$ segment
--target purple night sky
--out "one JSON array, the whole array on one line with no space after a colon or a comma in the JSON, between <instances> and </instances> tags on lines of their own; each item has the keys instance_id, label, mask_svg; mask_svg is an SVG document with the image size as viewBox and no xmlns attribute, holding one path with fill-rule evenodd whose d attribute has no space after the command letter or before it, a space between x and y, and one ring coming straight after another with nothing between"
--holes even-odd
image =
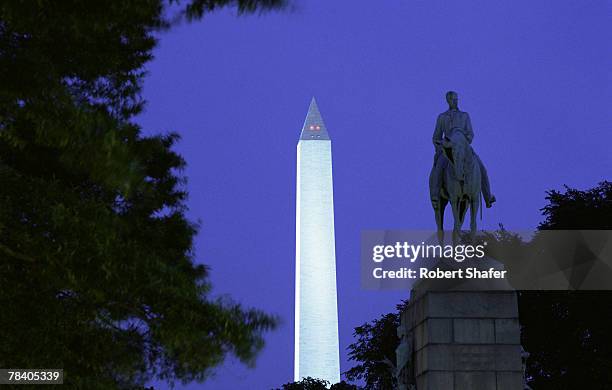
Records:
<instances>
[{"instance_id":1,"label":"purple night sky","mask_svg":"<svg viewBox=\"0 0 612 390\"><path fill-rule=\"evenodd\" d=\"M475 132L474 147L487 166L498 203L484 214L484 228L495 228L500 222L510 229L533 229L539 222L546 189L561 189L564 184L580 188L592 187L612 173L611 143L610 30L607 1L530 1L494 2L483 0L466 2L408 1L361 2L345 1L298 1L292 11L238 18L229 10L206 16L202 22L181 25L162 35L143 90L149 105L139 119L147 133L177 131L183 138L177 148L188 164L189 217L202 223L196 244L197 261L210 265L215 295L228 295L242 303L279 315L283 322L278 330L267 335L267 345L252 370L231 359L218 369L216 376L203 384L177 385L178 389L268 389L293 380L293 357L296 145L311 97L315 96L332 139L341 366L342 371L349 369L345 348L352 340L352 328L392 310L405 294L360 290L359 245L360 230L382 228L435 229L426 186L433 156L431 138L437 113L445 110L444 92L450 88L459 92L459 107L470 113Z\"/></svg>"}]
</instances>

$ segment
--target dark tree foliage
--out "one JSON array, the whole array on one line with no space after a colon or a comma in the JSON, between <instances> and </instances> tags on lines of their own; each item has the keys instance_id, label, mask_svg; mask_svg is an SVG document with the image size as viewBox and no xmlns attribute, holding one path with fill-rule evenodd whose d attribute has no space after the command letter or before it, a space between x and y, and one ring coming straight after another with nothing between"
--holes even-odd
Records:
<instances>
[{"instance_id":1,"label":"dark tree foliage","mask_svg":"<svg viewBox=\"0 0 612 390\"><path fill-rule=\"evenodd\" d=\"M297 382L293 382L282 385L281 389L275 389L278 390L357 390L357 386L349 384L344 381L329 386L329 382L325 380L314 378L308 377Z\"/></svg>"},{"instance_id":2,"label":"dark tree foliage","mask_svg":"<svg viewBox=\"0 0 612 390\"><path fill-rule=\"evenodd\" d=\"M274 328L275 319L259 311L245 308L228 300L211 299L206 266L196 265L192 246L197 227L185 218L184 160L171 149L179 137L175 134L144 137L132 118L141 111L143 104L140 93L145 63L151 59L157 33L171 27L169 7L176 11L177 5L155 0L134 2L48 1L0 1L0 308L0 367L43 368L64 368L68 386L91 389L136 388L152 378L187 381L204 379L229 353L250 364L263 344L263 332ZM236 6L241 13L277 7L282 1L219 1L190 1L178 12L193 20L220 6Z\"/></svg>"},{"instance_id":3,"label":"dark tree foliage","mask_svg":"<svg viewBox=\"0 0 612 390\"><path fill-rule=\"evenodd\" d=\"M527 351L531 353L528 363L528 375L533 389L576 389L580 388L599 389L609 388L612 382L612 291L524 291L519 294L519 316L522 326L522 342ZM538 227L543 230L556 229L612 229L612 183L605 181L594 188L582 191L566 187L565 192L549 191L547 196L548 204L542 209L545 220Z\"/></svg>"},{"instance_id":4,"label":"dark tree foliage","mask_svg":"<svg viewBox=\"0 0 612 390\"><path fill-rule=\"evenodd\" d=\"M239 14L252 13L258 11L264 11L285 8L288 4L288 0L191 0L182 13L188 20L201 19L205 13L209 13L218 9L229 6L235 6L237 9ZM175 2L180 3L180 1Z\"/></svg>"},{"instance_id":5,"label":"dark tree foliage","mask_svg":"<svg viewBox=\"0 0 612 390\"><path fill-rule=\"evenodd\" d=\"M341 381L341 382L334 384L330 386L329 390L358 390L358 388L356 385L350 384L344 381Z\"/></svg>"},{"instance_id":6,"label":"dark tree foliage","mask_svg":"<svg viewBox=\"0 0 612 390\"><path fill-rule=\"evenodd\" d=\"M329 382L325 380L307 377L297 382L293 382L282 385L281 389L275 389L278 390L327 390L329 386Z\"/></svg>"},{"instance_id":7,"label":"dark tree foliage","mask_svg":"<svg viewBox=\"0 0 612 390\"><path fill-rule=\"evenodd\" d=\"M539 229L546 230L570 230L574 229L593 230L612 230L612 182L606 181L602 181L597 187L583 191L567 187L565 187L565 192L561 192L553 190L547 192L546 200L548 200L548 204L541 210L546 220L539 225Z\"/></svg>"},{"instance_id":8,"label":"dark tree foliage","mask_svg":"<svg viewBox=\"0 0 612 390\"><path fill-rule=\"evenodd\" d=\"M395 352L400 340L397 335L397 330L400 323L400 314L408 302L404 301L397 306L397 312L386 314L375 320L355 328L354 335L356 341L349 346L349 360L359 363L344 373L348 380L354 381L361 380L365 381L364 390L379 390L395 388L395 381L394 372L396 359Z\"/></svg>"}]
</instances>

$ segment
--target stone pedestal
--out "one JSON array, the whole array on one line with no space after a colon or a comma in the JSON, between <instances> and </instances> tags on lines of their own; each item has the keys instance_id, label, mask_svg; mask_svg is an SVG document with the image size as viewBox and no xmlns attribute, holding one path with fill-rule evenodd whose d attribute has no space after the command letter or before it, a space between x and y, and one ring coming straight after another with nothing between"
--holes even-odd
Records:
<instances>
[{"instance_id":1,"label":"stone pedestal","mask_svg":"<svg viewBox=\"0 0 612 390\"><path fill-rule=\"evenodd\" d=\"M404 382L403 388L422 390L523 390L523 375L521 357L520 332L516 291L425 291L413 290L409 305L401 314L401 328L398 333L405 335L411 348L409 362L400 372L400 382Z\"/></svg>"}]
</instances>

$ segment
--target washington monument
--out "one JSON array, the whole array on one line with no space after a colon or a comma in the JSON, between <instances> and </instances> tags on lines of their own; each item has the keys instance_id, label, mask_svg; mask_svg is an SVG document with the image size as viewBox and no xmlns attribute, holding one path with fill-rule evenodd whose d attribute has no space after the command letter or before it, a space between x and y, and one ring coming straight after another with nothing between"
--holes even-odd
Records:
<instances>
[{"instance_id":1,"label":"washington monument","mask_svg":"<svg viewBox=\"0 0 612 390\"><path fill-rule=\"evenodd\" d=\"M312 377L326 380L333 384L340 382L335 246L331 140L313 97L306 117L297 146L296 239L295 335L294 381L299 381L306 377Z\"/></svg>"}]
</instances>

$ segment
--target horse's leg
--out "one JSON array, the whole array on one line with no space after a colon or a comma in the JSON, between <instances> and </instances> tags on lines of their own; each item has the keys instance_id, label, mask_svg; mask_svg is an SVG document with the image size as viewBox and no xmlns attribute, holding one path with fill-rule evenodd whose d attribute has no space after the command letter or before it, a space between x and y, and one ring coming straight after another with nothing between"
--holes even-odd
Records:
<instances>
[{"instance_id":1,"label":"horse's leg","mask_svg":"<svg viewBox=\"0 0 612 390\"><path fill-rule=\"evenodd\" d=\"M460 216L460 228L462 227L464 223L467 210L469 204L468 199L464 198L463 197L460 201L460 206L459 210Z\"/></svg>"},{"instance_id":2,"label":"horse's leg","mask_svg":"<svg viewBox=\"0 0 612 390\"><path fill-rule=\"evenodd\" d=\"M481 176L480 165L481 163L478 157L472 152L471 156L474 160L471 165L472 165L472 184L470 192L471 194L470 200L471 204L470 209L471 210L470 215L470 237L471 243L475 241L476 232L477 228L477 218L478 212L482 204L481 199L482 199ZM482 217L482 209L481 212Z\"/></svg>"},{"instance_id":3,"label":"horse's leg","mask_svg":"<svg viewBox=\"0 0 612 390\"><path fill-rule=\"evenodd\" d=\"M433 207L435 212L435 217L437 229L437 234L439 242L442 243L444 234L443 229L443 223L444 207L442 204L442 198L440 198L440 201L436 204L431 203Z\"/></svg>"},{"instance_id":4,"label":"horse's leg","mask_svg":"<svg viewBox=\"0 0 612 390\"><path fill-rule=\"evenodd\" d=\"M437 232L439 244L442 245L444 244L444 217L445 209L448 203L447 199L443 197L440 197L439 208L439 222L437 226L438 230Z\"/></svg>"},{"instance_id":5,"label":"horse's leg","mask_svg":"<svg viewBox=\"0 0 612 390\"><path fill-rule=\"evenodd\" d=\"M456 242L459 237L459 236L464 223L468 205L469 205L468 200L464 197L460 197L462 198L458 198L458 204L457 208L458 218L458 223L454 230L454 234L456 237Z\"/></svg>"},{"instance_id":6,"label":"horse's leg","mask_svg":"<svg viewBox=\"0 0 612 390\"><path fill-rule=\"evenodd\" d=\"M473 196L470 201L471 202L470 209L470 238L471 242L474 242L476 234L477 226L477 214L479 209L480 193L478 193L477 196Z\"/></svg>"},{"instance_id":7,"label":"horse's leg","mask_svg":"<svg viewBox=\"0 0 612 390\"><path fill-rule=\"evenodd\" d=\"M451 201L452 210L454 219L453 236L452 241L453 239L453 245L456 245L459 241L459 235L461 227L460 202L461 203L460 199L458 197L454 197Z\"/></svg>"}]
</instances>

